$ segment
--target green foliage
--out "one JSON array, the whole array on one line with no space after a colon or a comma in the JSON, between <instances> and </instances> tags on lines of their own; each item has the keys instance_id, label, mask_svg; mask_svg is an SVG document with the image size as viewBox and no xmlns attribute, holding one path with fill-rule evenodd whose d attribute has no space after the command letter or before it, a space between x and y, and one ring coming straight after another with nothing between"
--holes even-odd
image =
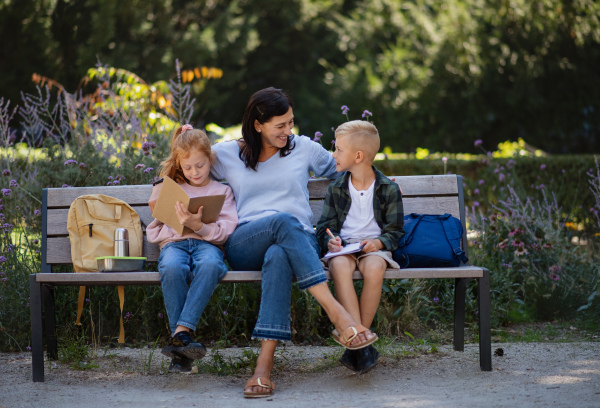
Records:
<instances>
[{"instance_id":1,"label":"green foliage","mask_svg":"<svg viewBox=\"0 0 600 408\"><path fill-rule=\"evenodd\" d=\"M382 135L383 145L398 151L414 151L426 141L427 148L438 151L473 152L472 140L481 139L492 144L523 138L543 150L555 153L585 153L600 148L600 79L596 72L600 61L600 5L597 1L537 0L532 1L466 0L400 2L395 0L350 1L274 0L243 1L233 0L184 2L160 0L113 2L97 0L67 1L20 0L0 2L0 35L4 40L0 60L9 61L0 78L0 88L9 100L19 100L20 91L34 92L33 73L51 79L48 83L73 91L84 85L80 80L98 59L146 79L150 85L173 76L172 67L178 55L185 70L201 66L220 67L224 75L217 81L196 81L191 89L198 102L194 105L193 122L198 124L214 122L226 127L239 123L248 97L257 90L270 85L286 89L296 100L296 118L303 134L324 133L326 145L332 140L329 129L344 120L337 109L346 104L356 113L369 108Z\"/></svg>"}]
</instances>

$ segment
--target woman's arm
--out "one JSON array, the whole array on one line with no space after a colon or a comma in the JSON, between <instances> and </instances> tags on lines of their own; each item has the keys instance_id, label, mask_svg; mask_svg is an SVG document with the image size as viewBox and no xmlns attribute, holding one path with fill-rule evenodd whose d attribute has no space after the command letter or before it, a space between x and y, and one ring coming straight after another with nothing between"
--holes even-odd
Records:
<instances>
[{"instance_id":1,"label":"woman's arm","mask_svg":"<svg viewBox=\"0 0 600 408\"><path fill-rule=\"evenodd\" d=\"M336 171L335 162L330 152L325 149L320 143L310 141L310 170L314 172L315 177L324 177L330 179L336 179L341 175Z\"/></svg>"}]
</instances>

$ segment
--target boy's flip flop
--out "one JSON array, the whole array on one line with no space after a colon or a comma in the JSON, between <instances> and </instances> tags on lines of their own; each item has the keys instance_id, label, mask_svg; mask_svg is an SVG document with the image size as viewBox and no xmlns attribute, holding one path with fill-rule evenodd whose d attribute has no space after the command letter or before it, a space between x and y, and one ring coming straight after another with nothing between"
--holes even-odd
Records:
<instances>
[{"instance_id":1,"label":"boy's flip flop","mask_svg":"<svg viewBox=\"0 0 600 408\"><path fill-rule=\"evenodd\" d=\"M378 336L373 332L374 336L360 343L355 344L351 344L352 340L353 340L361 333L369 331L370 330L361 325L349 327L343 331L341 335L339 334L337 330L333 330L332 335L335 341L339 344L351 350L356 350L364 348L368 346L378 340Z\"/></svg>"},{"instance_id":2,"label":"boy's flip flop","mask_svg":"<svg viewBox=\"0 0 600 408\"><path fill-rule=\"evenodd\" d=\"M262 387L267 389L267 391L244 391L244 398L262 398L267 397L272 395L276 385L267 378L263 377L259 377L257 378L252 378L248 380L244 388L245 389L249 387L256 386Z\"/></svg>"}]
</instances>

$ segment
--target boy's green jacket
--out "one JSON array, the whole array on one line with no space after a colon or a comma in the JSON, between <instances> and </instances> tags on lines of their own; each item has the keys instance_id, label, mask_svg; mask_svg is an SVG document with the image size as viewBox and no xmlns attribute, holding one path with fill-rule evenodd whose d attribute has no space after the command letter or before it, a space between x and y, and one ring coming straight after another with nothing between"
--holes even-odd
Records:
<instances>
[{"instance_id":1,"label":"boy's green jacket","mask_svg":"<svg viewBox=\"0 0 600 408\"><path fill-rule=\"evenodd\" d=\"M404 215L401 191L396 183L388 178L373 166L372 167L375 173L375 179L373 208L376 222L382 230L382 235L378 237L384 245L384 249L390 251L397 249L399 240L404 233ZM335 236L338 236L351 206L351 199L348 186L350 172L345 172L343 176L332 182L328 188L321 217L317 225L316 232L319 245L324 252L328 252L328 242L330 238L326 231L328 227ZM343 241L343 245L348 244Z\"/></svg>"}]
</instances>

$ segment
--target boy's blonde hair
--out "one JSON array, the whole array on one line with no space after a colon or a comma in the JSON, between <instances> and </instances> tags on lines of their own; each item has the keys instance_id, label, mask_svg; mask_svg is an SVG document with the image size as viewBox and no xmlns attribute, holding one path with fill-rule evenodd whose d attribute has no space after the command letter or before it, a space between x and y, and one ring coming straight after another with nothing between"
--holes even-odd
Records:
<instances>
[{"instance_id":1,"label":"boy's blonde hair","mask_svg":"<svg viewBox=\"0 0 600 408\"><path fill-rule=\"evenodd\" d=\"M369 122L362 120L354 120L341 124L335 131L335 138L348 137L349 143L356 151L363 151L365 159L369 164L373 162L380 147L380 140L377 128Z\"/></svg>"},{"instance_id":2,"label":"boy's blonde hair","mask_svg":"<svg viewBox=\"0 0 600 408\"><path fill-rule=\"evenodd\" d=\"M170 155L160 164L161 168L160 177L167 176L179 183L183 182L187 182L180 164L180 159L189 157L191 151L195 149L203 153L209 157L211 165L214 163L214 154L212 150L210 141L205 132L198 129L194 129L189 125L185 125L176 129L172 139Z\"/></svg>"}]
</instances>

